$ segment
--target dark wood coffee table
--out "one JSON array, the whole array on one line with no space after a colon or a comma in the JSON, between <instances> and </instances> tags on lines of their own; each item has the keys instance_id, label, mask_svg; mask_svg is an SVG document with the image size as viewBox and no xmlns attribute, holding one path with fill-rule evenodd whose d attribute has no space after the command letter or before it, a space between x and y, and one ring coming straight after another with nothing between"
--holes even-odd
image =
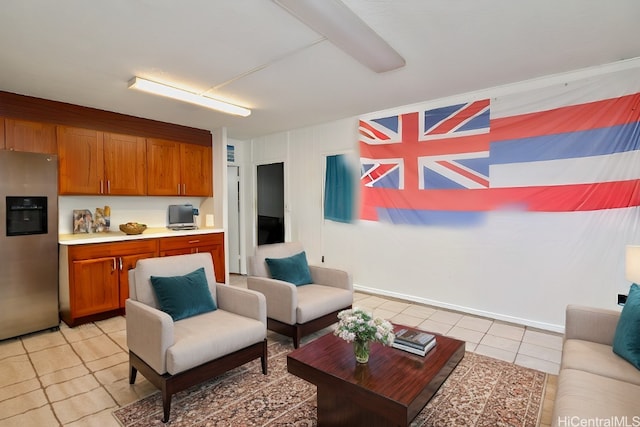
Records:
<instances>
[{"instance_id":1,"label":"dark wood coffee table","mask_svg":"<svg viewBox=\"0 0 640 427\"><path fill-rule=\"evenodd\" d=\"M317 406L318 426L407 426L425 406L464 356L465 344L461 341L437 334L437 346L423 357L376 343L371 343L371 352L368 364L356 364L353 345L329 333L290 353L287 357L287 367L289 372L317 386Z\"/></svg>"}]
</instances>

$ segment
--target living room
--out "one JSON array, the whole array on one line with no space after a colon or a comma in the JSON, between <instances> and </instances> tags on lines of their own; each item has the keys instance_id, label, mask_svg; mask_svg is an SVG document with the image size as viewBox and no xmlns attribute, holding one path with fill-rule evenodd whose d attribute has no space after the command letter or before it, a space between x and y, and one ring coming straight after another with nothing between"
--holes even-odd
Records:
<instances>
[{"instance_id":1,"label":"living room","mask_svg":"<svg viewBox=\"0 0 640 427\"><path fill-rule=\"evenodd\" d=\"M420 17L439 10L453 23L455 11L461 13L461 22L491 10L499 19L471 24L478 33L488 32L489 22L502 24L487 44L476 43L467 53L477 62L483 47L508 38L541 38L540 45L525 44L526 55L509 44L509 53L475 68L466 56L461 65L448 61L433 72L452 86L439 90L437 77L425 89L403 83L401 72L378 73L361 79L377 89L367 106L355 103L353 94L330 99L329 92L340 92L361 77L359 68L367 69L309 33L307 28L295 27L313 47L300 48L301 57L260 57L267 66L259 99L252 100L245 92L236 98L254 104L255 127L244 126L243 118L212 117L196 106L182 107L175 101L133 93L123 80L121 89L112 79L102 88L103 93L127 92L122 98L98 101L89 92L91 84L86 80L72 97L61 77L67 71L50 58L41 57L43 69L24 79L2 77L0 90L113 111L210 130L213 134L214 197L187 199L206 213L212 213L219 228L227 229L230 207L227 200L226 166L240 167L240 274L246 274L246 258L256 246L254 209L257 165L283 162L285 181L285 240L303 242L309 263L344 269L352 273L356 290L364 294L415 303L522 326L558 335L564 332L566 305L578 304L619 310L616 296L628 293L630 283L625 277L625 246L640 244L639 208L635 203L624 207L554 211L529 211L513 204L503 209L487 209L473 222L445 222L423 225L360 219L363 200L358 190L352 223L324 220L325 170L327 156L344 155L357 171L361 164L359 122L488 99L492 115L519 102L527 104L565 97L591 102L634 94L640 90L637 76L640 64L635 25L638 9L634 2L622 1L606 6L589 5L589 10L577 2L557 8L552 2L521 11L493 2L483 7L469 4L457 5L453 11L440 4L434 11L410 1ZM165 206L186 198L144 198L112 197L108 201L121 218L129 216L156 226L164 226ZM12 53L6 67L23 74L38 63L37 59L26 60L16 52L44 42L45 37L28 38L25 33L34 28L27 26L20 38L5 34L4 51ZM285 83L275 79L284 67L299 71L298 78L289 77L294 95L287 98L288 108L275 112L269 111L267 100L277 98ZM103 198L61 197L60 223L67 227L71 209L99 206ZM548 24L552 30L516 37L518 24L553 13ZM327 63L348 62L343 71L348 78L333 86L309 67L334 76L339 72L319 65L326 59ZM365 2L344 2L375 22L392 7L384 2L369 10ZM75 47L72 51L92 59L98 42L91 36L89 46ZM188 64L175 70L165 63L155 66L188 81ZM132 26L126 5L117 6L125 28ZM227 61L224 46L217 45L213 60ZM268 1L268 6L254 4L257 16L265 6L272 15L279 7ZM317 120L298 116L295 110L317 111ZM89 14L92 24L99 23L103 6ZM119 48L135 39L136 33L129 33L126 41L115 35ZM245 59L236 69L253 70L258 65ZM24 18L30 7L15 7L15 19ZM637 181L637 166L619 163ZM567 25L574 33L563 43L561 26ZM201 86L215 86L228 78L213 82L203 76ZM217 92L233 99L234 90L225 93L224 84ZM297 118L298 123L278 121L286 115ZM179 49L172 52L172 63L182 57ZM504 24L505 16L514 16L514 26ZM246 28L252 28L258 18L249 17ZM275 20L294 26L286 15ZM233 147L234 160L227 160L228 147ZM39 5L43 20L49 6ZM157 25L170 18L153 16ZM403 31L390 25L386 34ZM68 37L52 44L72 44ZM108 59L99 58L96 64L103 68ZM323 90L329 100L320 108ZM170 4L158 7L170 15ZM387 92L403 91L401 99ZM284 39L296 39L295 35L279 34ZM45 88L46 75L54 87ZM396 90L379 90L384 84ZM181 17L195 19L189 12ZM16 28L5 25L7 33ZM231 6L216 4L222 10Z\"/></svg>"}]
</instances>

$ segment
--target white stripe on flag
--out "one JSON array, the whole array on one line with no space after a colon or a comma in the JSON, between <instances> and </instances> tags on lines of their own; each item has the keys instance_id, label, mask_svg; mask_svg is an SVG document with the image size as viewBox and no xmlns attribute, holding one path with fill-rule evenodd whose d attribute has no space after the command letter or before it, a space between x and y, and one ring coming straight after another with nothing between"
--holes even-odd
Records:
<instances>
[{"instance_id":1,"label":"white stripe on flag","mask_svg":"<svg viewBox=\"0 0 640 427\"><path fill-rule=\"evenodd\" d=\"M489 171L490 188L544 186L563 185L620 181L636 179L640 179L640 151L633 151L607 155L577 158L521 163L491 165Z\"/></svg>"}]
</instances>

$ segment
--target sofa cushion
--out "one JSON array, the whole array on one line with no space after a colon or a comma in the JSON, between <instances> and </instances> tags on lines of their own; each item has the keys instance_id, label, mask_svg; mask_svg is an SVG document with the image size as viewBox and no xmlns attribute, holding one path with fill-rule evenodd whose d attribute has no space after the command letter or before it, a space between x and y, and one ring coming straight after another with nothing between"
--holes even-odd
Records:
<instances>
[{"instance_id":1,"label":"sofa cushion","mask_svg":"<svg viewBox=\"0 0 640 427\"><path fill-rule=\"evenodd\" d=\"M592 373L635 384L640 386L640 371L619 356L612 352L611 346L583 340L571 339L565 341L562 356L562 369L574 369Z\"/></svg>"},{"instance_id":2,"label":"sofa cushion","mask_svg":"<svg viewBox=\"0 0 640 427\"><path fill-rule=\"evenodd\" d=\"M166 369L169 374L176 374L244 348L266 339L266 331L264 323L258 320L238 315L218 308L218 310L181 320L174 323L174 344L167 349Z\"/></svg>"},{"instance_id":3,"label":"sofa cushion","mask_svg":"<svg viewBox=\"0 0 640 427\"><path fill-rule=\"evenodd\" d=\"M271 277L272 278L292 283L298 286L312 283L311 275L307 261L305 251L303 251L290 257L280 258L265 258L265 262L267 263Z\"/></svg>"},{"instance_id":4,"label":"sofa cushion","mask_svg":"<svg viewBox=\"0 0 640 427\"><path fill-rule=\"evenodd\" d=\"M627 422L632 423L634 419L638 420L638 400L640 396L640 386L579 370L569 369L562 369L559 374L558 383L552 418L552 425L557 427L582 424L571 424L577 420L613 419L615 417L620 420L626 417Z\"/></svg>"},{"instance_id":5,"label":"sofa cushion","mask_svg":"<svg viewBox=\"0 0 640 427\"><path fill-rule=\"evenodd\" d=\"M620 315L613 342L613 351L640 370L640 287L636 283L632 284L625 304Z\"/></svg>"},{"instance_id":6,"label":"sofa cushion","mask_svg":"<svg viewBox=\"0 0 640 427\"><path fill-rule=\"evenodd\" d=\"M347 290L337 288L329 286L312 284L300 287L297 291L298 305L296 311L297 323L304 323L337 310L343 309L351 305L353 301L353 293Z\"/></svg>"},{"instance_id":7,"label":"sofa cushion","mask_svg":"<svg viewBox=\"0 0 640 427\"><path fill-rule=\"evenodd\" d=\"M200 268L185 275L165 277L159 276L150 276L151 283L157 298L161 310L167 313L176 321L217 309L210 292L205 274L204 268Z\"/></svg>"}]
</instances>

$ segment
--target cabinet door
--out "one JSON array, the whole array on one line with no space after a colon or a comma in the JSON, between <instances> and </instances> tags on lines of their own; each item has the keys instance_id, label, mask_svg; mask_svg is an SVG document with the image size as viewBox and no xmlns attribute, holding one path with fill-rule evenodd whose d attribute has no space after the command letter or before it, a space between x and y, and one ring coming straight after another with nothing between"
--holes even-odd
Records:
<instances>
[{"instance_id":1,"label":"cabinet door","mask_svg":"<svg viewBox=\"0 0 640 427\"><path fill-rule=\"evenodd\" d=\"M224 244L224 233L212 233L210 234L203 234L162 238L159 243L159 250L160 256L169 256L186 254L204 252L210 252L212 256L216 281L220 283L225 283L226 275Z\"/></svg>"},{"instance_id":2,"label":"cabinet door","mask_svg":"<svg viewBox=\"0 0 640 427\"><path fill-rule=\"evenodd\" d=\"M181 192L182 195L211 197L212 193L212 151L211 147L192 144L182 143L180 147L181 153L181 183L182 187Z\"/></svg>"},{"instance_id":3,"label":"cabinet door","mask_svg":"<svg viewBox=\"0 0 640 427\"><path fill-rule=\"evenodd\" d=\"M170 141L157 139L147 139L147 156L148 178L147 186L149 195L170 196L180 195L181 190L180 185L180 143L174 141Z\"/></svg>"},{"instance_id":4,"label":"cabinet door","mask_svg":"<svg viewBox=\"0 0 640 427\"><path fill-rule=\"evenodd\" d=\"M115 257L108 257L85 260L81 260L73 261L73 287L70 289L72 302L72 317L75 318L117 309L119 308L119 276Z\"/></svg>"},{"instance_id":5,"label":"cabinet door","mask_svg":"<svg viewBox=\"0 0 640 427\"><path fill-rule=\"evenodd\" d=\"M56 131L56 126L52 124L27 121L10 119L5 119L5 141L6 149L10 150L31 152L53 154L57 154Z\"/></svg>"},{"instance_id":6,"label":"cabinet door","mask_svg":"<svg viewBox=\"0 0 640 427\"><path fill-rule=\"evenodd\" d=\"M94 130L57 126L57 134L59 165L59 194L84 194L91 195L102 194L104 190L104 184L103 133Z\"/></svg>"},{"instance_id":7,"label":"cabinet door","mask_svg":"<svg viewBox=\"0 0 640 427\"><path fill-rule=\"evenodd\" d=\"M157 256L155 252L150 252L150 253L130 255L119 257L119 294L120 308L125 308L125 302L129 295L129 287L128 270L134 269L138 260Z\"/></svg>"},{"instance_id":8,"label":"cabinet door","mask_svg":"<svg viewBox=\"0 0 640 427\"><path fill-rule=\"evenodd\" d=\"M221 283L225 283L226 277L225 262L224 253L224 249L223 245L213 245L209 246L202 246L197 248L197 253L206 252L210 252L213 260L215 277L216 277L216 282Z\"/></svg>"},{"instance_id":9,"label":"cabinet door","mask_svg":"<svg viewBox=\"0 0 640 427\"><path fill-rule=\"evenodd\" d=\"M104 193L114 195L145 195L147 178L146 173L146 142L144 138L127 135L104 133L104 168L105 176Z\"/></svg>"}]
</instances>

